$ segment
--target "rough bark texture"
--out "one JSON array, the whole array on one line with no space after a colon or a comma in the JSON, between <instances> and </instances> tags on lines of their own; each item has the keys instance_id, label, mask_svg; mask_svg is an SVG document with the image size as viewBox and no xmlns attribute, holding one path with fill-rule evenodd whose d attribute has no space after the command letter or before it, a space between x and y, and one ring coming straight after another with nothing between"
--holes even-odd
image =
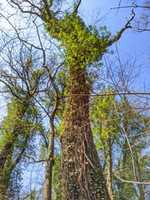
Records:
<instances>
[{"instance_id":1,"label":"rough bark texture","mask_svg":"<svg viewBox=\"0 0 150 200\"><path fill-rule=\"evenodd\" d=\"M103 54L105 52L109 42L103 38L99 38L98 35L91 33L78 15L74 14L65 16L64 19L59 20L48 15L45 15L45 26L50 35L60 41L65 50L66 56L66 63L69 73L68 82L68 86L66 90L68 98L67 99L65 109L63 122L62 145L62 200L109 200L109 197L99 160L92 136L89 117L89 99L90 87L87 82L88 78L86 75L86 66L98 60Z\"/></svg>"},{"instance_id":2,"label":"rough bark texture","mask_svg":"<svg viewBox=\"0 0 150 200\"><path fill-rule=\"evenodd\" d=\"M89 118L89 87L86 80L86 76L84 70L73 67L70 71L68 97L66 104L66 109L64 117L64 131L62 137L62 190L63 200L110 200L106 187L106 185L102 170L93 140L92 135Z\"/></svg>"},{"instance_id":3,"label":"rough bark texture","mask_svg":"<svg viewBox=\"0 0 150 200\"><path fill-rule=\"evenodd\" d=\"M92 136L89 117L89 98L90 88L87 82L88 78L86 75L86 66L98 60L102 56L109 44L108 39L101 38L97 35L90 32L80 17L74 13L75 14L67 15L62 19L58 20L52 16L45 14L44 18L46 28L50 35L59 41L65 49L66 58L65 59L69 73L68 82L68 86L66 90L68 98L67 99L65 109L63 122L62 145L62 200L109 200L109 197L99 160Z\"/></svg>"},{"instance_id":4,"label":"rough bark texture","mask_svg":"<svg viewBox=\"0 0 150 200\"><path fill-rule=\"evenodd\" d=\"M7 200L8 199L7 194L7 188L6 181L5 181L3 173L1 169L0 170L0 200Z\"/></svg>"}]
</instances>

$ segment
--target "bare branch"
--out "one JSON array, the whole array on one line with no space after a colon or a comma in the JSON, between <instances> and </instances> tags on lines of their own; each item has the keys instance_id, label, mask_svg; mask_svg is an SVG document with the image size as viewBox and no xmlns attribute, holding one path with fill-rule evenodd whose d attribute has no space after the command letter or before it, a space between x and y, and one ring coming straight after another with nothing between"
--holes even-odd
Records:
<instances>
[{"instance_id":1,"label":"bare branch","mask_svg":"<svg viewBox=\"0 0 150 200\"><path fill-rule=\"evenodd\" d=\"M146 5L142 5L132 4L134 5L120 6L119 6L111 8L111 9L115 10L113 9L126 9L130 8L134 9L137 8L150 9L150 6Z\"/></svg>"},{"instance_id":2,"label":"bare branch","mask_svg":"<svg viewBox=\"0 0 150 200\"><path fill-rule=\"evenodd\" d=\"M82 1L83 0L78 0L78 1L75 6L74 9L73 13L77 13Z\"/></svg>"},{"instance_id":3,"label":"bare branch","mask_svg":"<svg viewBox=\"0 0 150 200\"><path fill-rule=\"evenodd\" d=\"M146 181L143 182L131 180L127 180L120 177L115 173L114 172L114 176L119 180L122 182L131 184L144 185L150 185L150 182L144 182Z\"/></svg>"},{"instance_id":4,"label":"bare branch","mask_svg":"<svg viewBox=\"0 0 150 200\"><path fill-rule=\"evenodd\" d=\"M132 16L131 17L127 22L124 27L124 28L121 29L117 34L118 35L115 35L110 41L109 39L108 46L112 46L111 45L119 40L124 32L128 29L132 28L131 23L135 17L135 13L133 9L132 11Z\"/></svg>"},{"instance_id":5,"label":"bare branch","mask_svg":"<svg viewBox=\"0 0 150 200\"><path fill-rule=\"evenodd\" d=\"M25 10L21 7L20 3L15 1L16 0L12 0L10 1L12 6L13 3L22 13L31 14L37 16L41 18L41 17L40 13L36 12L32 10ZM40 7L39 9L34 3L33 5L34 7L32 8L38 8L38 10L40 10L41 12Z\"/></svg>"}]
</instances>

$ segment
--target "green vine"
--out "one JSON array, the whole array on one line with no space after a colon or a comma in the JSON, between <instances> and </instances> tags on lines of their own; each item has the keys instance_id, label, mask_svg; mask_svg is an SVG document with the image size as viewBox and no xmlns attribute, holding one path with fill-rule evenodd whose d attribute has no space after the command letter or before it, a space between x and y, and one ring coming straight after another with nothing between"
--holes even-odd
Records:
<instances>
[{"instance_id":1,"label":"green vine","mask_svg":"<svg viewBox=\"0 0 150 200\"><path fill-rule=\"evenodd\" d=\"M56 19L55 17L51 17L51 20L45 13L45 27L49 34L56 39L61 42L61 47L65 48L66 62L67 66L84 68L88 65L94 62L98 61L103 54L105 52L108 45L108 35L110 34L106 34L105 37L101 37L95 27L87 27L82 20L77 14L74 13L70 15L66 13L63 19Z\"/></svg>"}]
</instances>

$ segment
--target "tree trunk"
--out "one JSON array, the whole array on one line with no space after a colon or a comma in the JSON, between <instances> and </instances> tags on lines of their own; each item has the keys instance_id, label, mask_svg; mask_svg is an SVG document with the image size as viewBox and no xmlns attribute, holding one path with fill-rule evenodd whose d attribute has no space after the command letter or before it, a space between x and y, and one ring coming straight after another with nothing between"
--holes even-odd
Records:
<instances>
[{"instance_id":1,"label":"tree trunk","mask_svg":"<svg viewBox=\"0 0 150 200\"><path fill-rule=\"evenodd\" d=\"M52 167L50 162L49 160L46 164L45 176L44 189L44 195L43 199L46 200L51 200L52 198L51 199L52 194L51 196L52 192L52 168L51 170Z\"/></svg>"},{"instance_id":2,"label":"tree trunk","mask_svg":"<svg viewBox=\"0 0 150 200\"><path fill-rule=\"evenodd\" d=\"M105 37L101 37L96 33L95 28L91 31L86 25L76 11L72 13L67 13L61 18L56 16L53 11L49 9L47 3L42 11L42 18L44 21L45 28L51 37L59 41L65 52L65 64L69 69L68 86L67 90L68 96L65 109L63 123L62 148L62 200L87 200L91 199L102 200L106 200L110 199L108 193L99 160L93 140L90 124L89 115L89 95L90 89L87 83L88 78L85 76L86 68L93 63L99 60L107 50L107 48L120 39L123 32L128 28L128 22L125 27L118 32L117 35L112 38ZM53 5L53 0L50 4Z\"/></svg>"},{"instance_id":3,"label":"tree trunk","mask_svg":"<svg viewBox=\"0 0 150 200\"><path fill-rule=\"evenodd\" d=\"M68 97L66 103L66 110L65 110L63 127L64 129L62 137L62 196L62 200L109 200L108 190L107 192L106 184L100 164L97 152L94 144L90 125L89 114L89 92L90 88L86 80L85 70L74 66L70 70L70 74L68 88Z\"/></svg>"},{"instance_id":4,"label":"tree trunk","mask_svg":"<svg viewBox=\"0 0 150 200\"><path fill-rule=\"evenodd\" d=\"M112 181L112 164L113 166L112 159L112 142L111 135L108 139L107 144L108 142L108 148L107 163L107 186L109 195L111 200L113 200L113 196Z\"/></svg>"},{"instance_id":5,"label":"tree trunk","mask_svg":"<svg viewBox=\"0 0 150 200\"><path fill-rule=\"evenodd\" d=\"M49 154L47 163L46 164L45 176L44 193L44 200L51 200L53 199L52 194L53 177L53 172L54 160L54 156L55 140L55 122L54 124L55 119L55 115L56 115L59 104L59 99L58 94L59 92L57 87L53 81L52 82L52 84L55 91L55 103L54 108L49 119L51 131L49 144L48 146L48 150ZM51 79L52 80L50 72L49 75Z\"/></svg>"},{"instance_id":6,"label":"tree trunk","mask_svg":"<svg viewBox=\"0 0 150 200\"><path fill-rule=\"evenodd\" d=\"M135 157L136 167L137 181L142 182L143 181L142 178L140 165L137 152L135 152ZM140 184L138 185L139 193L139 200L145 200L145 198L144 185Z\"/></svg>"},{"instance_id":7,"label":"tree trunk","mask_svg":"<svg viewBox=\"0 0 150 200\"><path fill-rule=\"evenodd\" d=\"M12 164L13 166L12 160L13 148L19 134L22 134L22 130L21 126L18 122L18 120L22 119L28 107L28 105L25 101L25 103L17 101L15 101L15 112L14 117L16 118L11 124L11 121L7 123L9 123L6 130L3 131L6 131L6 138L8 133L12 136L8 139L0 151L0 200L4 200L8 199L7 190L9 186L10 175L12 171ZM4 121L5 123L5 120L7 121L7 116L6 118ZM9 115L9 110L8 112L8 117ZM13 104L12 105L13 107ZM14 122L14 125L13 123ZM4 136L5 138L5 135Z\"/></svg>"},{"instance_id":8,"label":"tree trunk","mask_svg":"<svg viewBox=\"0 0 150 200\"><path fill-rule=\"evenodd\" d=\"M47 163L46 161L45 176L44 191L44 200L52 200L52 180L53 174L54 158L54 142L55 136L53 131L52 133L51 142L48 147L48 152L50 152L50 154Z\"/></svg>"},{"instance_id":9,"label":"tree trunk","mask_svg":"<svg viewBox=\"0 0 150 200\"><path fill-rule=\"evenodd\" d=\"M4 178L3 171L1 170L1 166L0 169L0 200L8 200L7 191L7 184Z\"/></svg>"}]
</instances>

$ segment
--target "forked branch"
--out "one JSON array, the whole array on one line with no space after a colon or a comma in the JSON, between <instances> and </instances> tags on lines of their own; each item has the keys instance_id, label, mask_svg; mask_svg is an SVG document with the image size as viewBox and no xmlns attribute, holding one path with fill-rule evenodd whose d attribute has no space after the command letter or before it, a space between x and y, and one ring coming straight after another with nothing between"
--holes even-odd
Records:
<instances>
[{"instance_id":1,"label":"forked branch","mask_svg":"<svg viewBox=\"0 0 150 200\"><path fill-rule=\"evenodd\" d=\"M132 14L130 18L122 29L110 40L109 41L108 46L110 46L114 43L118 41L121 37L122 35L127 29L132 28L131 23L135 17L135 13L134 10L132 10Z\"/></svg>"}]
</instances>

